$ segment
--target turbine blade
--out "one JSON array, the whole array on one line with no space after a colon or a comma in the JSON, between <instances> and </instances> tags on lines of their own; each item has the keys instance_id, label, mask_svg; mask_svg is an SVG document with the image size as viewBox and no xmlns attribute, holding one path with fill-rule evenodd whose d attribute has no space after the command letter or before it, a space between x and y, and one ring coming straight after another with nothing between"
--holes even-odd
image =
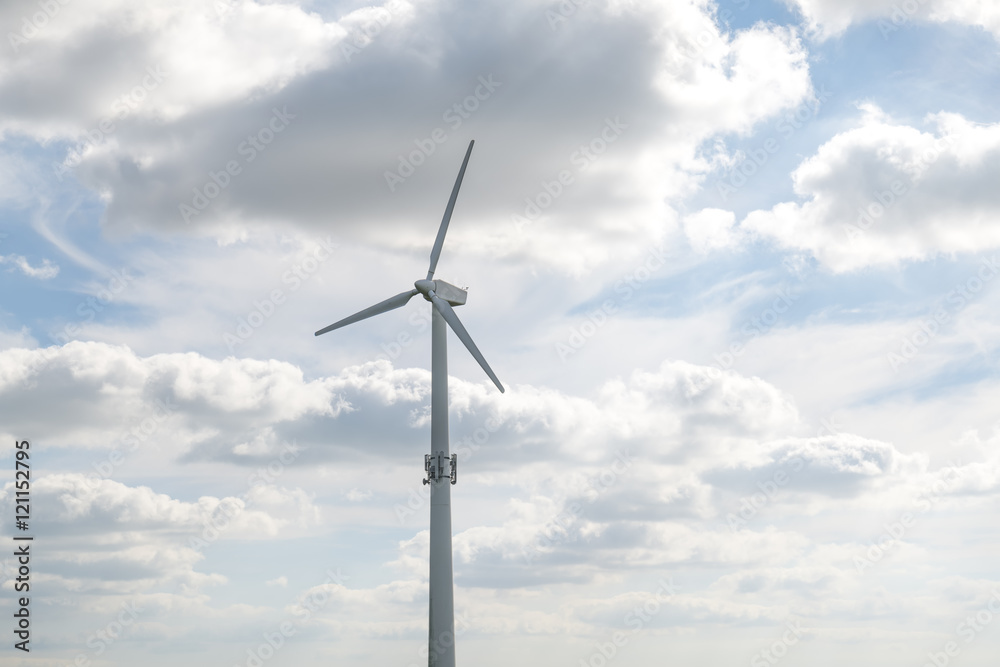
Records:
<instances>
[{"instance_id":1,"label":"turbine blade","mask_svg":"<svg viewBox=\"0 0 1000 667\"><path fill-rule=\"evenodd\" d=\"M431 280L434 275L445 237L458 194L471 153L474 143L474 139L469 145L448 203L430 256L430 262L426 280Z\"/></svg>"},{"instance_id":2,"label":"turbine blade","mask_svg":"<svg viewBox=\"0 0 1000 667\"><path fill-rule=\"evenodd\" d=\"M431 295L431 300L433 304L490 378L503 394L504 388L490 367L449 303L436 295Z\"/></svg>"},{"instance_id":3,"label":"turbine blade","mask_svg":"<svg viewBox=\"0 0 1000 667\"><path fill-rule=\"evenodd\" d=\"M397 295L328 326L318 331L313 335L317 336L367 318L401 307L419 292L415 289Z\"/></svg>"}]
</instances>

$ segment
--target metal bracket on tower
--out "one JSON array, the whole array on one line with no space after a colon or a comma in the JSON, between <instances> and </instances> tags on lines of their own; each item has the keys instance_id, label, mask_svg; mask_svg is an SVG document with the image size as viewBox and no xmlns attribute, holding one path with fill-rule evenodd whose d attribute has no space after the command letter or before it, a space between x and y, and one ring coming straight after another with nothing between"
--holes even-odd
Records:
<instances>
[{"instance_id":1,"label":"metal bracket on tower","mask_svg":"<svg viewBox=\"0 0 1000 667\"><path fill-rule=\"evenodd\" d=\"M438 453L425 455L425 471L427 474L427 478L423 480L423 484L428 484L437 480L450 479L451 484L456 484L457 480L457 453L451 456L450 460L446 459L444 451L439 451ZM446 473L445 464L448 460L450 470Z\"/></svg>"}]
</instances>

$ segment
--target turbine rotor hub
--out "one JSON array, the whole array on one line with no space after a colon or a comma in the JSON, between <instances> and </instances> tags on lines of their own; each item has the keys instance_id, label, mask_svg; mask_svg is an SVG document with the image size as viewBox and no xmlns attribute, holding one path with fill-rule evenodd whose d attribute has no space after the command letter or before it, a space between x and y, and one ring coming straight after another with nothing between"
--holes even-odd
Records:
<instances>
[{"instance_id":1,"label":"turbine rotor hub","mask_svg":"<svg viewBox=\"0 0 1000 667\"><path fill-rule=\"evenodd\" d=\"M417 290L423 297L423 298L429 302L431 301L430 295L435 293L436 286L433 280L422 279L415 281L414 285Z\"/></svg>"}]
</instances>

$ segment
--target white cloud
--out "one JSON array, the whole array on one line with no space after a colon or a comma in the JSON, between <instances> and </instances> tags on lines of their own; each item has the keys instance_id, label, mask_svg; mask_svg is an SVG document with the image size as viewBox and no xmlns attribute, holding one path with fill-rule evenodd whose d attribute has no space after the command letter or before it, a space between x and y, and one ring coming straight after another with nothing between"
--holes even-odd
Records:
<instances>
[{"instance_id":1,"label":"white cloud","mask_svg":"<svg viewBox=\"0 0 1000 667\"><path fill-rule=\"evenodd\" d=\"M204 557L203 551L219 540L267 540L311 518L314 526L319 511L302 492L258 484L244 498L203 496L192 502L184 502L142 486L134 488L110 479L100 479L78 473L62 474L41 474L31 485L33 516L44 517L44 528L36 523L36 530L44 530L49 548L47 555L52 564L46 569L54 585L65 592L87 593L148 594L176 583L192 594L205 587L225 583L225 575L197 571L196 566ZM14 485L9 482L0 493L0 503L13 513Z\"/></svg>"},{"instance_id":2,"label":"white cloud","mask_svg":"<svg viewBox=\"0 0 1000 667\"><path fill-rule=\"evenodd\" d=\"M823 39L840 34L853 24L869 21L878 21L878 27L887 38L909 24L918 21L928 21L942 23L951 22L983 28L1000 37L1000 9L995 4L978 0L846 0L786 0L786 4L799 10L804 17L811 31Z\"/></svg>"},{"instance_id":3,"label":"white cloud","mask_svg":"<svg viewBox=\"0 0 1000 667\"><path fill-rule=\"evenodd\" d=\"M994 184L1000 172L1000 124L978 124L952 113L934 113L926 118L930 131L893 123L875 107L867 106L860 126L834 136L792 172L795 191L804 201L779 203L770 210L751 211L741 223L741 228L772 240L784 248L808 251L833 271L843 272L876 265L893 265L906 260L924 260L940 255L989 251L1000 247L1000 198Z\"/></svg>"},{"instance_id":4,"label":"white cloud","mask_svg":"<svg viewBox=\"0 0 1000 667\"><path fill-rule=\"evenodd\" d=\"M210 107L275 92L302 74L329 65L335 45L347 35L346 29L290 4L234 0L230 2L152 2L137 6L118 0L100 0L88 3L60 2L53 16L21 44L19 40L0 71L1 98L9 100L30 78L34 95L23 96L20 106L1 105L0 133L15 131L42 138L87 139L87 133L109 134L99 123L106 118L113 124L135 114L160 122L173 121ZM8 7L5 24L17 25L19 37L28 31L17 17L17 7ZM52 107L45 99L58 96L60 104Z\"/></svg>"},{"instance_id":5,"label":"white cloud","mask_svg":"<svg viewBox=\"0 0 1000 667\"><path fill-rule=\"evenodd\" d=\"M429 393L429 372L418 369L395 369L385 359L344 369L339 375L307 381L298 367L285 362L229 358L215 361L194 353L139 356L125 346L75 342L60 347L0 351L0 395L4 396L4 423L11 433L29 431L67 446L135 449L141 440L180 453L209 455L250 462L277 456L290 446L300 457L302 447L314 449L329 439L324 430L339 422L337 442L347 447L360 435L357 428L378 413L379 437L395 440L416 428L428 428L425 408ZM656 444L664 457L696 438L714 451L731 446L725 437L762 437L796 427L797 413L789 398L761 380L680 362L665 362L655 371L635 371L627 381L608 380L593 398L571 396L552 390L517 385L501 397L485 382L451 381L451 407L461 421L477 426L492 418L498 425L494 437L521 447L534 446L534 456L545 459L570 451L582 461L604 463L610 442ZM57 424L46 418L44 396L61 400L62 417ZM108 432L123 434L109 441ZM655 409L668 404L672 410Z\"/></svg>"},{"instance_id":6,"label":"white cloud","mask_svg":"<svg viewBox=\"0 0 1000 667\"><path fill-rule=\"evenodd\" d=\"M706 208L685 217L683 223L684 232L692 248L703 254L715 250L728 248L737 245L740 239L736 225L735 215L732 211L710 208Z\"/></svg>"},{"instance_id":7,"label":"white cloud","mask_svg":"<svg viewBox=\"0 0 1000 667\"><path fill-rule=\"evenodd\" d=\"M280 442L260 429L312 415L336 416L345 406L324 382L305 382L299 369L285 362L227 359L216 362L196 354L162 354L140 359L128 347L75 341L60 347L3 350L0 354L0 393L5 395L6 428L16 431L19 427L61 442L71 434L75 446L108 448L115 445L133 449L139 441L166 445L179 429L186 439L200 440L222 431L234 430L248 439L230 441L232 449L243 445L239 453L259 456L280 451ZM59 397L63 418L56 423L48 418L44 396ZM108 432L122 435L109 440Z\"/></svg>"},{"instance_id":8,"label":"white cloud","mask_svg":"<svg viewBox=\"0 0 1000 667\"><path fill-rule=\"evenodd\" d=\"M677 28L679 21L663 22L670 27L663 35L665 55L663 68L657 75L656 84L672 108L679 111L684 122L704 138L720 132L747 132L757 123L784 109L791 109L809 99L812 90L805 50L794 29L759 24L737 33L724 33L702 16L688 16L682 33ZM700 44L707 36L710 46L704 47Z\"/></svg>"},{"instance_id":9,"label":"white cloud","mask_svg":"<svg viewBox=\"0 0 1000 667\"><path fill-rule=\"evenodd\" d=\"M345 497L352 502L362 502L368 500L373 496L373 492L370 490L361 490L356 488L352 488L346 492Z\"/></svg>"},{"instance_id":10,"label":"white cloud","mask_svg":"<svg viewBox=\"0 0 1000 667\"><path fill-rule=\"evenodd\" d=\"M9 264L17 268L26 276L42 280L48 280L56 277L59 273L59 266L52 263L48 258L43 258L41 266L32 266L24 256L18 255L0 255L0 264Z\"/></svg>"}]
</instances>

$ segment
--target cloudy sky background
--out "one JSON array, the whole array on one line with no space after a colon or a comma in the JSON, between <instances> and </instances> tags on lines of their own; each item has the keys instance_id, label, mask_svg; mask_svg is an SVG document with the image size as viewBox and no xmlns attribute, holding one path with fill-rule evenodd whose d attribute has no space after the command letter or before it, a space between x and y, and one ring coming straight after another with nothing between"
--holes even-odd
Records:
<instances>
[{"instance_id":1,"label":"cloudy sky background","mask_svg":"<svg viewBox=\"0 0 1000 667\"><path fill-rule=\"evenodd\" d=\"M0 92L0 433L32 442L32 653L3 646L3 665L222 665L419 664L426 659L427 510L421 458L429 446L429 314L423 301L318 339L311 332L406 288L425 273L431 242L469 139L476 142L437 275L470 291L458 313L509 391L499 394L453 336L450 340L451 439L462 460L453 498L458 659L463 665L599 665L614 644L609 664L790 665L922 665L951 645L950 664L993 665L1000 643L1000 542L995 537L1000 481L997 346L1000 324L999 9L971 0L837 2L833 0L506 2L391 1L381 6L334 2L52 0L3 3ZM1 539L13 545L13 446L4 447ZM4 617L13 612L13 558L3 558Z\"/></svg>"}]
</instances>

